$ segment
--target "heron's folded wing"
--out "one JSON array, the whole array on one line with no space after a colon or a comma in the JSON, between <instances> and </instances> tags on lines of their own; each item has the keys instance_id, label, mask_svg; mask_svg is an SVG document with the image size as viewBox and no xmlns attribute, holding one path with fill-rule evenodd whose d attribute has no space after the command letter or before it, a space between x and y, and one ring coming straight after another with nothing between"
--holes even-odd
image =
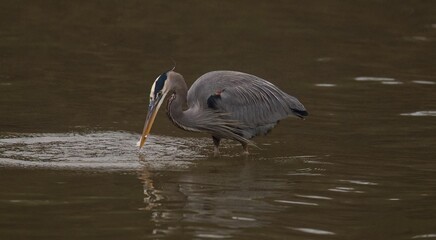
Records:
<instances>
[{"instance_id":1,"label":"heron's folded wing","mask_svg":"<svg viewBox=\"0 0 436 240\"><path fill-rule=\"evenodd\" d=\"M247 74L240 74L238 75L233 75L227 79L226 78L227 85L220 94L220 99L216 103L218 108L223 110L232 114L234 118L239 120L244 123L251 126L256 126L273 123L288 116L293 115L300 117L308 116L305 107L295 98L285 93L271 83L255 76Z\"/></svg>"}]
</instances>

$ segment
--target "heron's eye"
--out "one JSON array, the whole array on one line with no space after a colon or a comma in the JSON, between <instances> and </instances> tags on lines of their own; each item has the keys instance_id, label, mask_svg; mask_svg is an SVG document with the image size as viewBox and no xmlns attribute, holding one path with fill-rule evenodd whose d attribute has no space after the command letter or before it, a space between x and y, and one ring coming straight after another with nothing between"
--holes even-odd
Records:
<instances>
[{"instance_id":1,"label":"heron's eye","mask_svg":"<svg viewBox=\"0 0 436 240\"><path fill-rule=\"evenodd\" d=\"M161 91L157 93L157 96L158 98L162 96L162 92Z\"/></svg>"}]
</instances>

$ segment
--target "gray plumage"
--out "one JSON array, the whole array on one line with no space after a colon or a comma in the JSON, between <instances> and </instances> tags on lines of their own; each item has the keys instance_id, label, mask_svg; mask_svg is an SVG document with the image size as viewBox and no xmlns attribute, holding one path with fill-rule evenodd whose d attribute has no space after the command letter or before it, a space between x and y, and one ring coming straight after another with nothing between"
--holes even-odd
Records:
<instances>
[{"instance_id":1,"label":"gray plumage","mask_svg":"<svg viewBox=\"0 0 436 240\"><path fill-rule=\"evenodd\" d=\"M243 130L244 138L249 139L258 135L264 135L275 126L278 121L292 115L297 116L302 116L296 113L307 111L302 104L295 98L285 93L271 83L254 75L233 71L214 71L205 74L195 81L188 92L188 107L194 105L197 101L203 109L207 109L207 100L210 96L220 92L220 98L217 98L216 106L220 112L229 113L231 119L236 120L242 125L238 126Z\"/></svg>"},{"instance_id":2,"label":"gray plumage","mask_svg":"<svg viewBox=\"0 0 436 240\"><path fill-rule=\"evenodd\" d=\"M175 125L185 130L192 131L209 132L213 137L215 148L215 153L218 153L218 147L221 137L240 141L246 151L251 138L268 133L279 121L290 116L294 116L302 118L308 114L303 104L294 97L287 94L271 83L261 78L245 73L233 71L215 71L206 73L196 80L188 91L185 81L181 75L171 70L165 73L167 78L162 91L171 95L168 101L167 108L168 115ZM162 78L162 74L155 83Z\"/></svg>"}]
</instances>

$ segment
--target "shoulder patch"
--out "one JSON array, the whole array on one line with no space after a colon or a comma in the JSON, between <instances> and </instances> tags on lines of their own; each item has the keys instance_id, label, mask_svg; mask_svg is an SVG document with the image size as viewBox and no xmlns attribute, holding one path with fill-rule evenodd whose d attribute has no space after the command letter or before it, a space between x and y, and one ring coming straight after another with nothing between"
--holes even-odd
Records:
<instances>
[{"instance_id":1,"label":"shoulder patch","mask_svg":"<svg viewBox=\"0 0 436 240\"><path fill-rule=\"evenodd\" d=\"M207 103L208 107L212 109L217 110L218 108L217 106L219 101L221 101L221 96L218 94L213 94L215 95L211 95L207 100Z\"/></svg>"}]
</instances>

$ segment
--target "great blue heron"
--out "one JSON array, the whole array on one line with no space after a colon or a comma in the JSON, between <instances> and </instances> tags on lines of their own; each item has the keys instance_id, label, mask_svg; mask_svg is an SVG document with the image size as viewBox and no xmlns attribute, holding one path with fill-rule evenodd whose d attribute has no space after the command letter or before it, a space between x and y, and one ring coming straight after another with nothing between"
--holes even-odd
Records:
<instances>
[{"instance_id":1,"label":"great blue heron","mask_svg":"<svg viewBox=\"0 0 436 240\"><path fill-rule=\"evenodd\" d=\"M241 142L245 154L248 154L248 145L253 137L267 134L280 120L290 116L295 116L303 119L308 113L303 105L296 98L285 93L268 81L250 74L233 71L214 71L206 73L196 80L189 90L182 75L176 72L174 68L157 77L151 88L149 106L145 124L139 143L140 149L144 145L159 109L168 95L167 113L170 119L176 126L184 130L198 132L206 132L212 135L215 155L219 154L219 145L222 138L232 139Z\"/></svg>"}]
</instances>

